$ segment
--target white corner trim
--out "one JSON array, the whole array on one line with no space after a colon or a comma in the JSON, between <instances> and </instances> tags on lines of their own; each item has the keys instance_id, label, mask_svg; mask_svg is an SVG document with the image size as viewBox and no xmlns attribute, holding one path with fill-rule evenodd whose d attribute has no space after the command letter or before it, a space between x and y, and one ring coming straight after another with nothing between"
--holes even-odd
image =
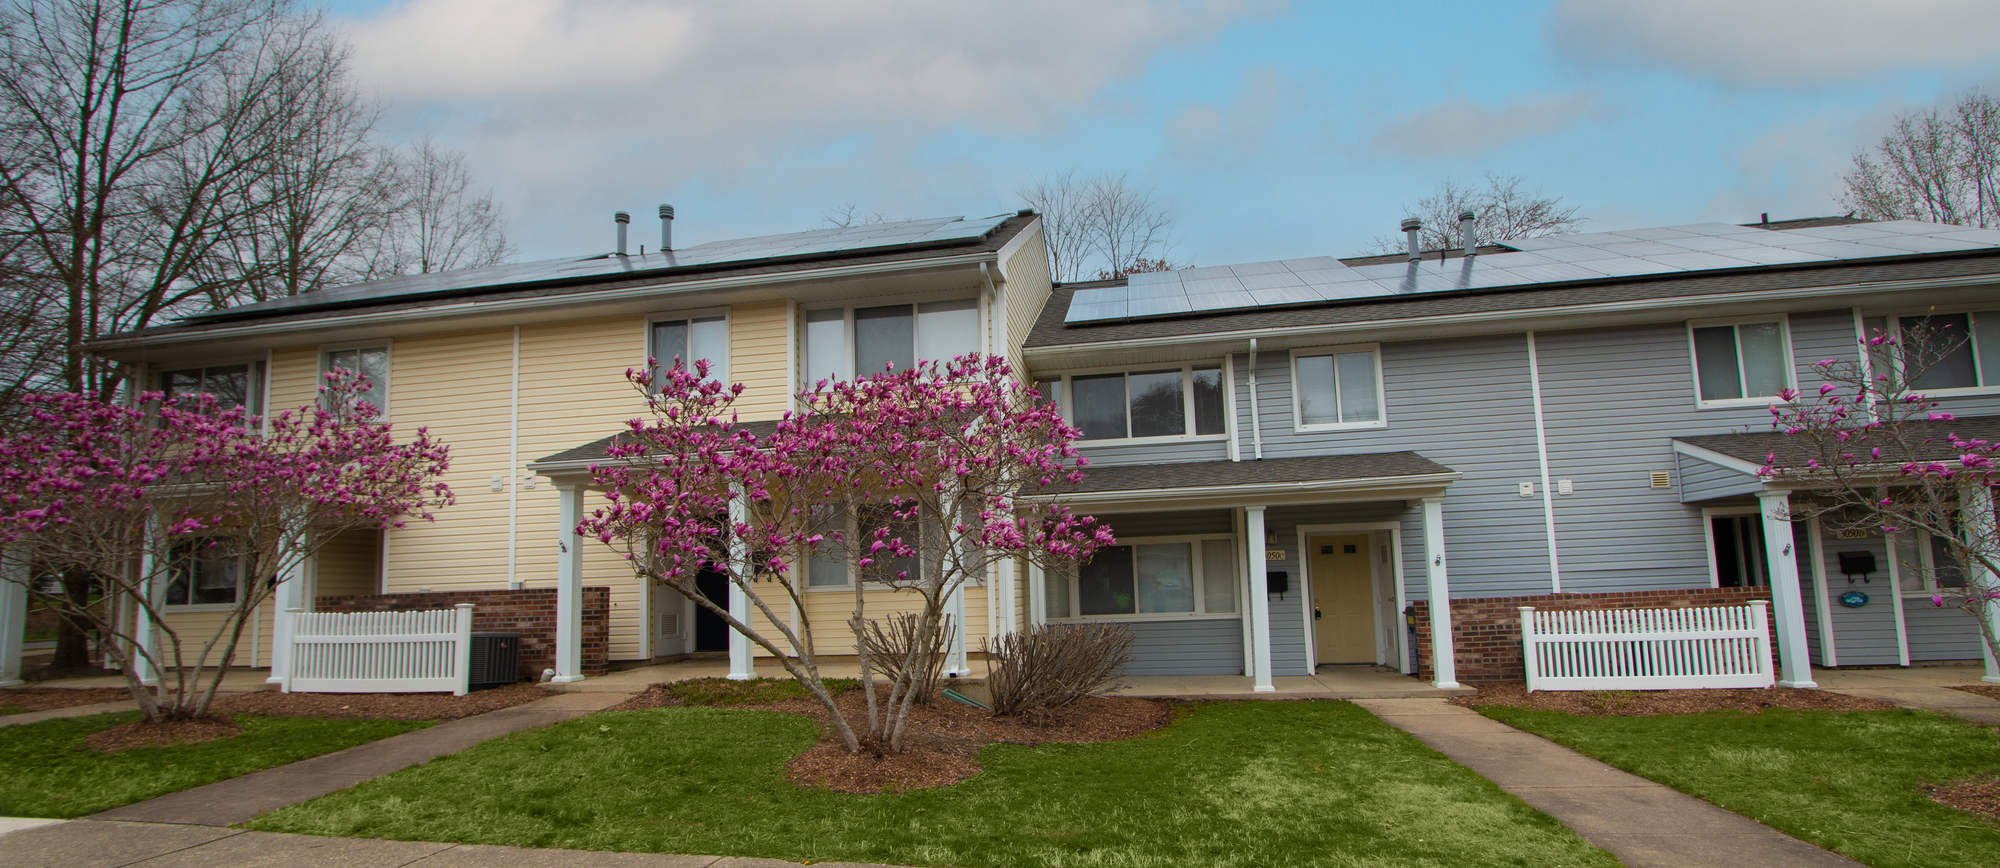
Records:
<instances>
[{"instance_id":1,"label":"white corner trim","mask_svg":"<svg viewBox=\"0 0 2000 868\"><path fill-rule=\"evenodd\" d=\"M1548 552L1552 593L1561 594L1562 589L1551 474L1548 451L1543 398L1539 375L1538 350L1535 332L1531 330L1525 333L1528 357L1533 413Z\"/></svg>"}]
</instances>

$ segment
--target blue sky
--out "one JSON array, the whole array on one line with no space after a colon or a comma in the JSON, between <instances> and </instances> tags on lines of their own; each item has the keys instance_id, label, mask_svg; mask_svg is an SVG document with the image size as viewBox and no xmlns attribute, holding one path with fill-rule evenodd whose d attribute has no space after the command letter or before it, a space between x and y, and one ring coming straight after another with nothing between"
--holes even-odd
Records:
<instances>
[{"instance_id":1,"label":"blue sky","mask_svg":"<svg viewBox=\"0 0 2000 868\"><path fill-rule=\"evenodd\" d=\"M463 150L506 209L523 260L605 250L611 241L611 211L624 208L648 226L656 203L673 202L679 243L813 228L829 208L847 202L892 218L992 214L1017 209L1020 185L1050 170L1126 172L1177 215L1175 258L1201 265L1364 251L1442 180L1509 172L1581 209L1591 229L1837 214L1840 171L1902 112L2000 81L2000 4L1962 0L1687 0L1424 4L1023 0L1000 5L894 0L797 4L530 0L345 0L330 7L355 44L356 74L392 105L381 129L392 139L428 133Z\"/></svg>"}]
</instances>

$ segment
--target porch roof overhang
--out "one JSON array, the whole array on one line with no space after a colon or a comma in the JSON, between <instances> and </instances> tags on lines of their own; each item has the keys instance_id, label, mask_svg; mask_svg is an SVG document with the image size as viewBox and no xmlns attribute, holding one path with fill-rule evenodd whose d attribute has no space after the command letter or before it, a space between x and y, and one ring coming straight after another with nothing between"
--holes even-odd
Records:
<instances>
[{"instance_id":1,"label":"porch roof overhang","mask_svg":"<svg viewBox=\"0 0 2000 868\"><path fill-rule=\"evenodd\" d=\"M1683 502L1693 502L1754 493L1764 489L1784 490L1812 487L1812 481L1762 476L1760 470L1773 458L1791 465L1803 465L1811 456L1796 437L1775 431L1765 431L1677 437L1671 441L1681 472ZM1911 445L1909 459L1956 464L1960 453L1951 448L1949 434L1967 439L2000 440L2000 416L1971 416L1940 422L1908 422ZM1871 477L1878 473L1886 484L1901 476L1900 461L1883 464L1870 472ZM1691 467L1713 468L1708 482L1692 487L1688 482Z\"/></svg>"},{"instance_id":2,"label":"porch roof overhang","mask_svg":"<svg viewBox=\"0 0 2000 868\"><path fill-rule=\"evenodd\" d=\"M1174 510L1221 507L1416 499L1440 495L1463 475L1412 451L1315 456L1244 461L1220 461L1094 466L1085 469L1085 479L1074 488L1029 496L1056 497L1091 509Z\"/></svg>"},{"instance_id":3,"label":"porch roof overhang","mask_svg":"<svg viewBox=\"0 0 2000 868\"><path fill-rule=\"evenodd\" d=\"M611 460L610 450L615 445L632 442L629 432L620 432L529 462L525 467L559 484L588 484L591 479L590 467ZM778 424L777 419L737 423L734 429L747 431L753 435L762 438L774 433Z\"/></svg>"}]
</instances>

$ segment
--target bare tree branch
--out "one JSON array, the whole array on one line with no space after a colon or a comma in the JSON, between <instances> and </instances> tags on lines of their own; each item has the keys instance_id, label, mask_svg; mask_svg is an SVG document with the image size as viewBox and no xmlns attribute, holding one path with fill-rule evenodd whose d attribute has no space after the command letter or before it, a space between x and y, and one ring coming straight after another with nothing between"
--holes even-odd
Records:
<instances>
[{"instance_id":1,"label":"bare tree branch","mask_svg":"<svg viewBox=\"0 0 2000 868\"><path fill-rule=\"evenodd\" d=\"M1405 210L1424 224L1418 239L1423 250L1449 249L1459 245L1459 215L1469 210L1477 215L1477 238L1486 243L1575 233L1587 219L1577 216L1581 206L1563 206L1560 197L1548 197L1537 191L1523 190L1526 180L1522 175L1487 173L1484 188L1447 179L1432 193ZM1406 249L1406 240L1400 235L1386 235L1375 238L1373 248L1376 253L1393 253Z\"/></svg>"},{"instance_id":2,"label":"bare tree branch","mask_svg":"<svg viewBox=\"0 0 2000 868\"><path fill-rule=\"evenodd\" d=\"M2000 101L1978 90L1962 94L1949 109L1931 108L1903 115L1877 145L1873 154L1855 154L1853 168L1841 177L1845 187L1841 203L1857 215L1878 220L1906 219L1989 228L2000 225Z\"/></svg>"}]
</instances>

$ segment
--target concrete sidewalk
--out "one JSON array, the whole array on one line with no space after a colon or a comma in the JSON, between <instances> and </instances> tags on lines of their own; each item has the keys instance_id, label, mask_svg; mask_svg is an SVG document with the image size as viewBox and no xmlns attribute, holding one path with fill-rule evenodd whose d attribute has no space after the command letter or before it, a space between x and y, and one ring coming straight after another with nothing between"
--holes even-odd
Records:
<instances>
[{"instance_id":1,"label":"concrete sidewalk","mask_svg":"<svg viewBox=\"0 0 2000 868\"><path fill-rule=\"evenodd\" d=\"M1762 868L1856 868L1860 863L1649 780L1619 770L1541 738L1437 699L1362 699L1356 703L1543 812L1632 868L1729 868L1752 865Z\"/></svg>"},{"instance_id":2,"label":"concrete sidewalk","mask_svg":"<svg viewBox=\"0 0 2000 868\"><path fill-rule=\"evenodd\" d=\"M120 807L94 815L93 819L221 827L239 824L265 813L319 797L511 733L565 721L614 705L628 698L624 693L557 694L549 698L445 723L317 757Z\"/></svg>"},{"instance_id":3,"label":"concrete sidewalk","mask_svg":"<svg viewBox=\"0 0 2000 868\"><path fill-rule=\"evenodd\" d=\"M195 826L76 820L17 831L0 836L0 868L270 868L313 868L332 865L342 868L609 868L791 868L799 863L755 858L626 853L320 837ZM889 868L851 863L814 863L832 868Z\"/></svg>"},{"instance_id":4,"label":"concrete sidewalk","mask_svg":"<svg viewBox=\"0 0 2000 868\"><path fill-rule=\"evenodd\" d=\"M1928 666L1903 669L1817 669L1813 676L1821 689L1889 702L1904 708L1915 708L1954 714L1980 724L2000 725L2000 702L1967 692L1949 689L1949 686L1979 684L1985 671L1983 666Z\"/></svg>"}]
</instances>

